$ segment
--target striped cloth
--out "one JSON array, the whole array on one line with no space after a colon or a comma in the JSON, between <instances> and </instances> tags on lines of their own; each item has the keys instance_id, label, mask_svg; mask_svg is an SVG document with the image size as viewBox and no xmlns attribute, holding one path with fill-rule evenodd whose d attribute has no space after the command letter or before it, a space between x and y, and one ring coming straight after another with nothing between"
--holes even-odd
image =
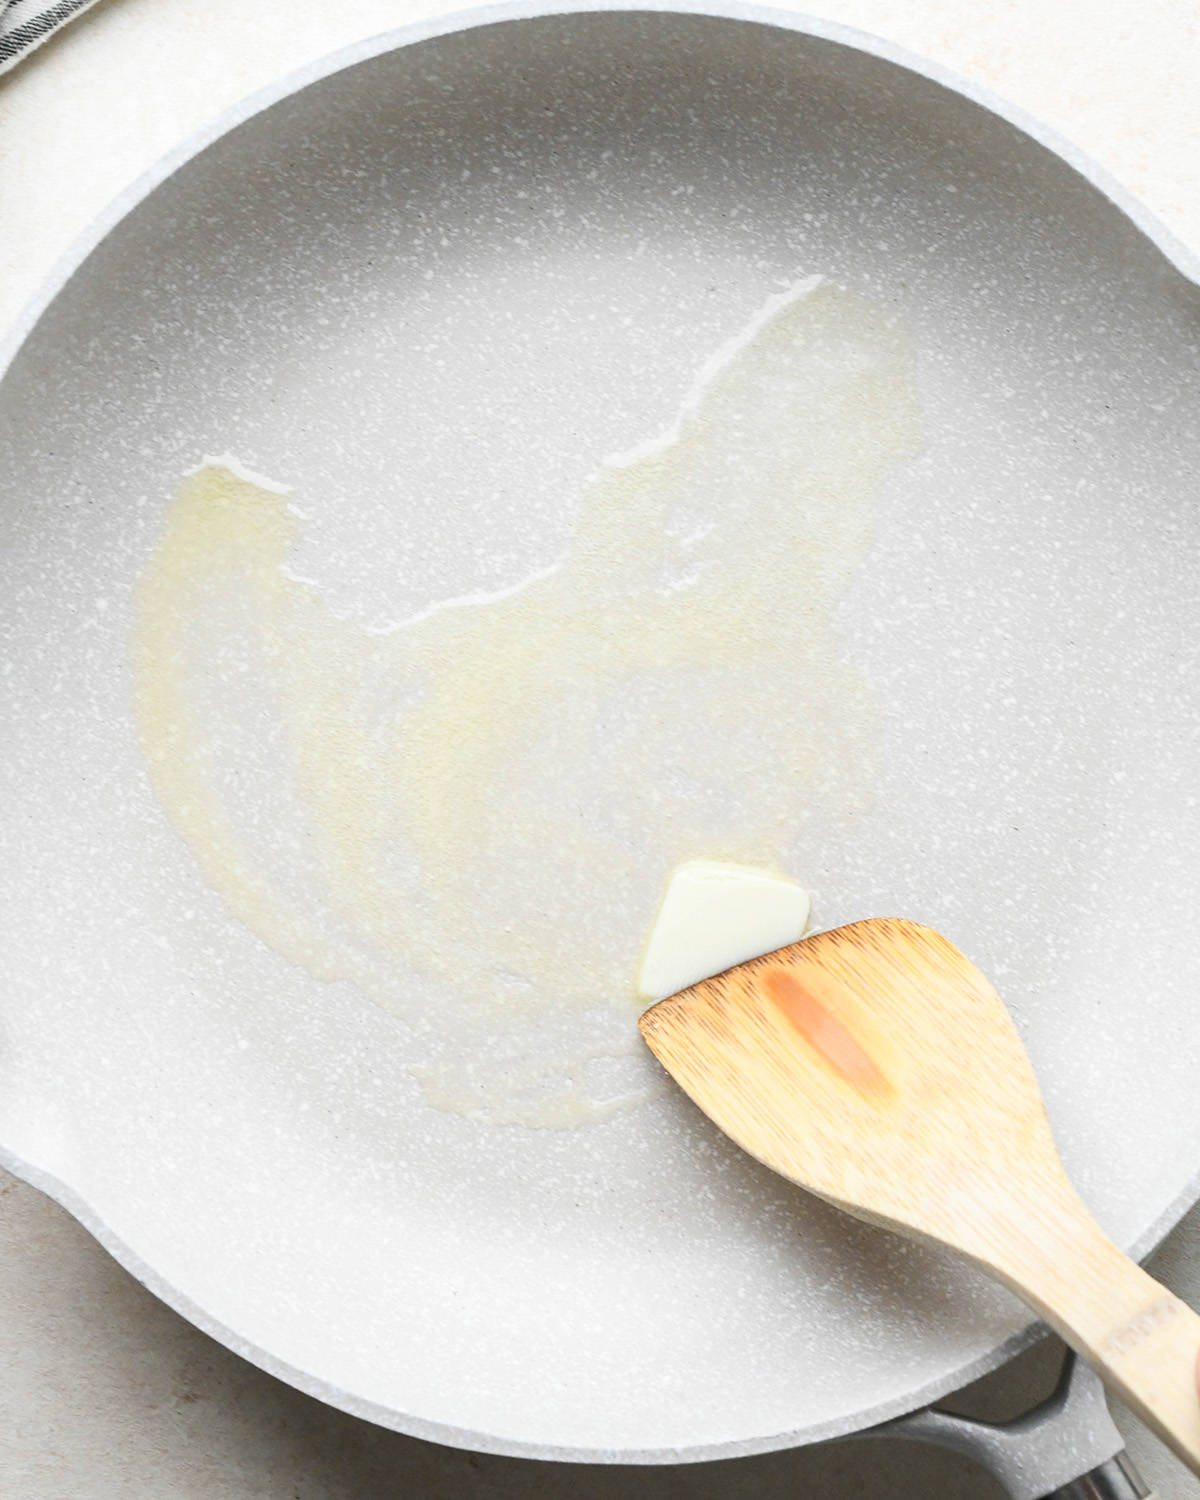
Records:
<instances>
[{"instance_id":1,"label":"striped cloth","mask_svg":"<svg viewBox=\"0 0 1200 1500\"><path fill-rule=\"evenodd\" d=\"M90 7L97 0L0 0L0 73L15 65L20 59L50 37L58 29Z\"/></svg>"}]
</instances>

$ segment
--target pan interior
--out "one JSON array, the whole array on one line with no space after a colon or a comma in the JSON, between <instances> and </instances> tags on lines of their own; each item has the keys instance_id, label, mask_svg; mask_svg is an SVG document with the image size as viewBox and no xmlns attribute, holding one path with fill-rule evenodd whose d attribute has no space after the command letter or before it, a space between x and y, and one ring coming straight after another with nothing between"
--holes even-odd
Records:
<instances>
[{"instance_id":1,"label":"pan interior","mask_svg":"<svg viewBox=\"0 0 1200 1500\"><path fill-rule=\"evenodd\" d=\"M777 291L815 273L901 317L914 351L925 446L890 474L877 502L873 543L836 615L842 649L878 702L880 767L869 807L810 818L787 853L821 924L900 913L940 928L991 976L1012 1007L1039 1072L1067 1167L1108 1231L1127 1246L1143 1238L1189 1187L1200 1137L1200 991L1196 648L1200 555L1197 294L1115 208L1043 147L938 85L847 47L769 26L694 16L613 12L488 25L384 53L290 95L217 141L146 198L84 263L36 326L0 387L5 816L0 822L0 1142L67 1185L158 1278L252 1350L382 1421L483 1446L667 1459L749 1448L851 1428L949 1385L1028 1322L1013 1300L932 1251L892 1241L794 1192L742 1156L671 1092L574 1131L482 1123L429 1107L409 1072L406 1028L347 982L320 983L231 918L152 796L132 717L134 592L184 470L225 451L293 488L306 522L295 566L344 611L398 612L525 577L560 553L585 483L602 459L669 428L698 368Z\"/></svg>"}]
</instances>

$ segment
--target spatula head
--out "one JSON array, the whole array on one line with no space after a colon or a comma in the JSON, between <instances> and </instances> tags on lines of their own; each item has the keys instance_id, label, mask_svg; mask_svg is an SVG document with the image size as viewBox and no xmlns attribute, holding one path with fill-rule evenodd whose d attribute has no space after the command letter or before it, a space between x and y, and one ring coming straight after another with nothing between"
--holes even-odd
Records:
<instances>
[{"instance_id":1,"label":"spatula head","mask_svg":"<svg viewBox=\"0 0 1200 1500\"><path fill-rule=\"evenodd\" d=\"M796 1183L865 1218L953 1245L990 1264L997 1216L1069 1195L1032 1070L1008 1013L985 977L945 938L918 923L878 918L825 932L696 984L650 1008L641 1019L641 1031L656 1056L705 1113L750 1154Z\"/></svg>"}]
</instances>

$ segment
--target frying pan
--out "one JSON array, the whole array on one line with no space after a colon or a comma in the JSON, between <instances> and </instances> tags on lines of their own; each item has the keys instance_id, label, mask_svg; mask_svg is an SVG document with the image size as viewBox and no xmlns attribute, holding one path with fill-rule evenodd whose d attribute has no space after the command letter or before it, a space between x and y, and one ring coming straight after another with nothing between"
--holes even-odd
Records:
<instances>
[{"instance_id":1,"label":"frying pan","mask_svg":"<svg viewBox=\"0 0 1200 1500\"><path fill-rule=\"evenodd\" d=\"M894 1242L792 1192L743 1159L671 1093L574 1131L490 1124L428 1108L410 1074L406 1028L346 983L313 980L232 917L155 801L132 720L133 593L183 472L226 451L294 490L306 526L294 566L363 618L517 581L559 555L582 487L601 460L670 427L698 369L780 289L814 273L898 313L912 341L925 441L880 493L871 548L837 614L840 647L877 693L881 752L873 802L849 823L805 826L788 852L824 924L897 911L940 927L998 981L1034 1058L1067 1168L1108 1233L1145 1253L1195 1198L1200 1182L1200 947L1200 797L1196 796L1200 297L1188 255L1078 156L993 101L878 42L797 17L727 4L653 9L511 6L387 35L320 63L240 107L129 190L68 259L8 343L0 404L5 503L0 624L5 669L0 1161L72 1211L122 1263L186 1317L255 1363L351 1413L441 1442L528 1456L667 1462L729 1456L844 1435L911 1411L994 1366L1037 1334L1024 1308L932 1250ZM594 888L547 919L578 922L615 893Z\"/></svg>"}]
</instances>

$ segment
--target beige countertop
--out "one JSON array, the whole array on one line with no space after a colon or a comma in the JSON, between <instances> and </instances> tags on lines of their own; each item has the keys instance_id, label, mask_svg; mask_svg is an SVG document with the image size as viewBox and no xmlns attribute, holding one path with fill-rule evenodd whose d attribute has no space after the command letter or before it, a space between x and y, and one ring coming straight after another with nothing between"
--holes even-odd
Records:
<instances>
[{"instance_id":1,"label":"beige countertop","mask_svg":"<svg viewBox=\"0 0 1200 1500\"><path fill-rule=\"evenodd\" d=\"M850 1495L986 1496L995 1491L963 1461L912 1446L850 1444L721 1465L655 1471L585 1470L459 1453L388 1433L320 1405L245 1364L179 1319L118 1268L67 1215L24 1185L0 1175L0 1495L18 1500L94 1500L148 1496L187 1500L372 1500L376 1497L655 1496L672 1497ZM115 193L179 141L243 95L307 61L358 38L452 8L435 0L255 0L105 0L0 82L0 328L7 326L59 256ZM1200 248L1200 11L1191 0L829 0L806 8L921 52L1013 101L1075 142L1143 200L1181 240ZM1159 1253L1155 1269L1181 1294L1200 1306L1200 1214L1197 1210ZM1165 1496L1200 1498L1200 1486L1129 1420L1120 1417L1137 1459ZM1044 1376L1045 1360L1035 1357L1024 1381Z\"/></svg>"}]
</instances>

